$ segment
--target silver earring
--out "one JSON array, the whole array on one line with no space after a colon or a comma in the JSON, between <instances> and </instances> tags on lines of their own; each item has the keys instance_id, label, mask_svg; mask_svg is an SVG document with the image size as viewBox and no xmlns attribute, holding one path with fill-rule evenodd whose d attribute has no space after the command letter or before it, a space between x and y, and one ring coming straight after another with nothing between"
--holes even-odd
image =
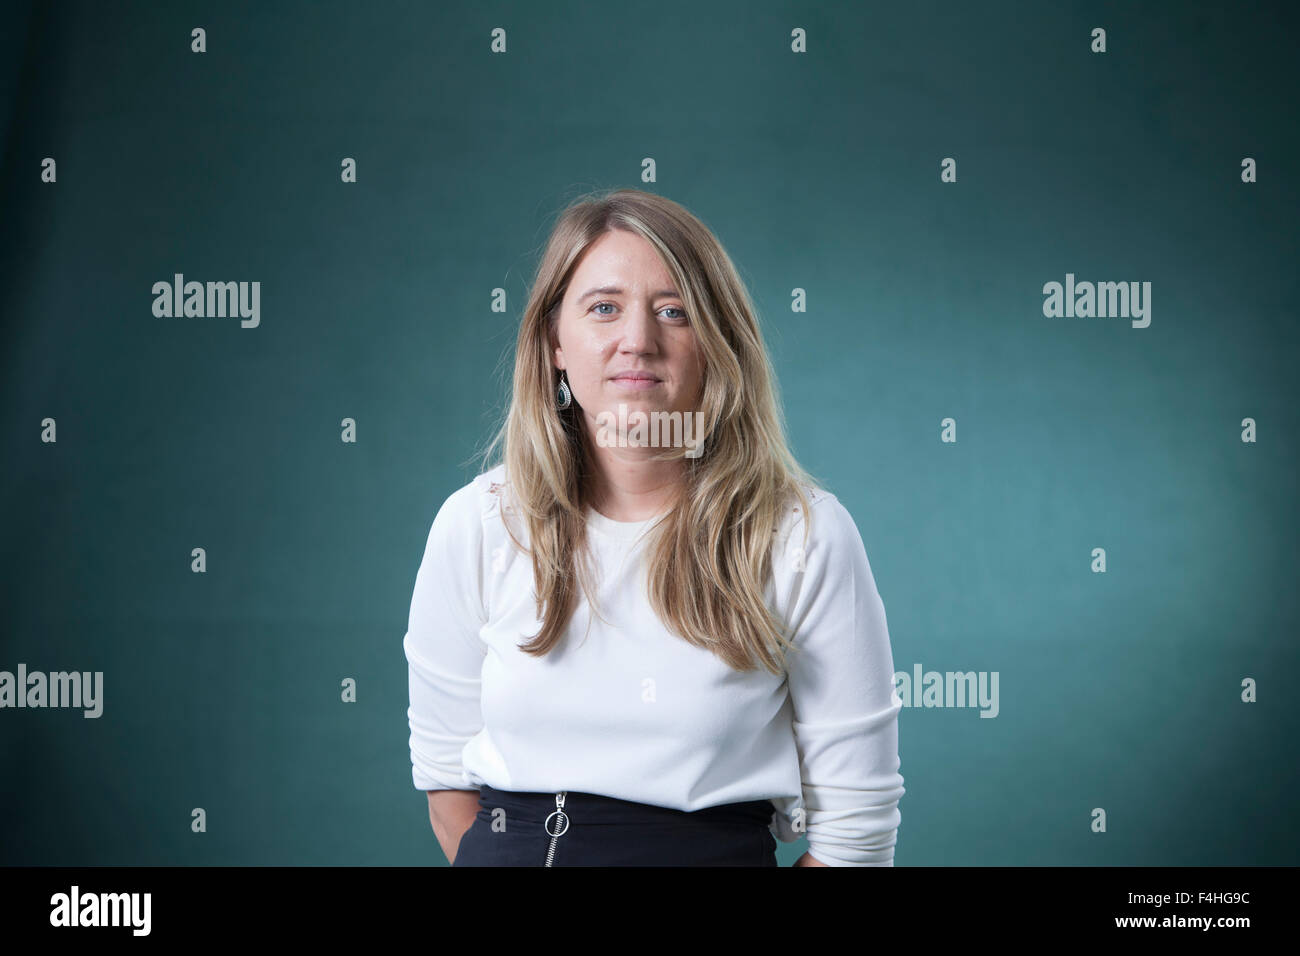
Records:
<instances>
[{"instance_id":1,"label":"silver earring","mask_svg":"<svg viewBox=\"0 0 1300 956\"><path fill-rule=\"evenodd\" d=\"M561 377L561 381L558 388L558 400L557 405L558 409L563 410L569 408L572 403L572 394L565 378L565 374L562 370Z\"/></svg>"}]
</instances>

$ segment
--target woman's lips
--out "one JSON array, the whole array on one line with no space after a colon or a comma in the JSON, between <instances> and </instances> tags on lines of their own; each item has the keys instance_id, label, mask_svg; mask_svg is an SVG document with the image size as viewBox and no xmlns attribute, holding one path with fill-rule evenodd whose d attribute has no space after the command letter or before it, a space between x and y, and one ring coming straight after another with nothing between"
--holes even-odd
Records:
<instances>
[{"instance_id":1,"label":"woman's lips","mask_svg":"<svg viewBox=\"0 0 1300 956\"><path fill-rule=\"evenodd\" d=\"M651 389L663 383L656 378L642 377L621 376L611 379L615 384L630 390L642 390Z\"/></svg>"}]
</instances>

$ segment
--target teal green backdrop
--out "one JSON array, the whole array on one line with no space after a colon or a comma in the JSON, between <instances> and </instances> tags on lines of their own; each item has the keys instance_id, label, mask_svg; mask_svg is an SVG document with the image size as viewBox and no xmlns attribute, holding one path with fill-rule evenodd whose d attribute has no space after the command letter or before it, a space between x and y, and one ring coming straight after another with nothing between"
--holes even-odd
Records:
<instances>
[{"instance_id":1,"label":"teal green backdrop","mask_svg":"<svg viewBox=\"0 0 1300 956\"><path fill-rule=\"evenodd\" d=\"M1266 4L814 3L122 3L7 4L0 46L0 287L4 617L0 669L103 671L103 715L87 720L76 709L0 709L0 864L443 864L422 794L411 786L403 637L414 577L434 512L475 473L473 457L506 407L515 331L539 251L562 206L589 190L628 185L668 195L704 219L737 262L761 315L797 456L854 514L887 610L896 670L998 674L997 717L970 707L908 707L899 717L903 796L896 865L1297 864L1297 646L1297 90L1291 17ZM179 274L201 281L259 281L259 318L155 316L153 286ZM1149 320L1044 315L1045 283L1149 282ZM206 573L190 570L194 547L206 549ZM205 809L207 832L191 832L193 808ZM782 844L785 865L807 846Z\"/></svg>"}]
</instances>

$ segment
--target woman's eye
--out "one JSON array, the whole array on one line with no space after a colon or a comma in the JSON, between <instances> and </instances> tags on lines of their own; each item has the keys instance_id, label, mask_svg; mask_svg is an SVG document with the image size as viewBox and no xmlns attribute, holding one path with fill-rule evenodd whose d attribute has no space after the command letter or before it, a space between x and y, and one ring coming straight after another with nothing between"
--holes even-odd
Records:
<instances>
[{"instance_id":1,"label":"woman's eye","mask_svg":"<svg viewBox=\"0 0 1300 956\"><path fill-rule=\"evenodd\" d=\"M685 319L685 310L675 307L668 307L660 311L670 312L675 312L679 315L668 317L673 321L681 321ZM616 307L612 303L604 302L598 302L592 308L593 312L607 306L612 309ZM597 314L607 316L612 313L607 312L597 312Z\"/></svg>"}]
</instances>

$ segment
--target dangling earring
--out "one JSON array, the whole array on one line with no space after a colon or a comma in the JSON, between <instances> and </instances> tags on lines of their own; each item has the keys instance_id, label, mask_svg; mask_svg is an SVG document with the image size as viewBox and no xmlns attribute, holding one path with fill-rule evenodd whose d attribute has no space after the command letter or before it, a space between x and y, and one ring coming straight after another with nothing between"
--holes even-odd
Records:
<instances>
[{"instance_id":1,"label":"dangling earring","mask_svg":"<svg viewBox=\"0 0 1300 956\"><path fill-rule=\"evenodd\" d=\"M564 371L561 372L561 381L558 388L558 400L557 405L558 409L563 410L569 408L572 403L572 394L566 380Z\"/></svg>"}]
</instances>

